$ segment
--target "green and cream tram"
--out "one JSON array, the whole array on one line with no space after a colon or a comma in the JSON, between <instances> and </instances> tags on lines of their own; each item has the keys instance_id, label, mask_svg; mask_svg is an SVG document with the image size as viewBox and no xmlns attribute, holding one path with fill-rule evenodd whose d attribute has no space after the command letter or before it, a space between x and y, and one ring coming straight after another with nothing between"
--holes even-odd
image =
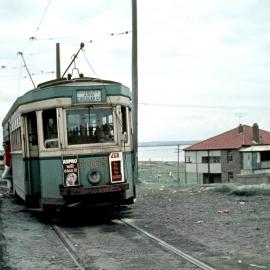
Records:
<instances>
[{"instance_id":1,"label":"green and cream tram","mask_svg":"<svg viewBox=\"0 0 270 270\"><path fill-rule=\"evenodd\" d=\"M135 160L132 141L133 131L131 117L131 94L129 89L120 83L91 78L61 79L45 82L17 99L3 120L3 143L10 145L11 151L12 182L14 192L24 200L27 206L32 208L36 207L44 209L51 206L66 206L80 202L92 205L110 205L129 204L134 202L136 195L134 173Z\"/></svg>"}]
</instances>

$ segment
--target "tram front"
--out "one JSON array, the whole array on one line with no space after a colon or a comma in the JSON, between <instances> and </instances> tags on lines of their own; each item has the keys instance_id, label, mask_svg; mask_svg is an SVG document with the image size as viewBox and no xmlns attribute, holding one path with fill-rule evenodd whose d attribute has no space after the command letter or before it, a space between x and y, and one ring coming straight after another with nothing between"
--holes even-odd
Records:
<instances>
[{"instance_id":1,"label":"tram front","mask_svg":"<svg viewBox=\"0 0 270 270\"><path fill-rule=\"evenodd\" d=\"M129 204L134 202L136 195L134 173L134 165L135 161L133 152L132 141L131 96L128 88L118 83L89 83L86 79L57 86L58 90L54 89L54 93L64 92L64 96L56 97L54 103L61 105L54 108L43 109L38 112L38 119L43 123L38 125L39 132L39 146L41 193L41 202L43 207L50 205L68 205L80 202L92 205L104 205Z\"/></svg>"}]
</instances>

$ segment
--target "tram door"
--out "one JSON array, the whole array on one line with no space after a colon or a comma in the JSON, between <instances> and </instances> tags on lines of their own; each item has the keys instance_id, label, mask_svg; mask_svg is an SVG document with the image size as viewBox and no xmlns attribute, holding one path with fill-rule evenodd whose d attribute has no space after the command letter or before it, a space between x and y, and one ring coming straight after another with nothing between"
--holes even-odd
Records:
<instances>
[{"instance_id":1,"label":"tram door","mask_svg":"<svg viewBox=\"0 0 270 270\"><path fill-rule=\"evenodd\" d=\"M25 137L25 150L26 156L25 163L26 161L25 167L27 187L29 196L27 202L30 207L34 207L38 205L41 194L40 174L39 153L38 142L37 119L36 112L30 112L25 115L26 124Z\"/></svg>"}]
</instances>

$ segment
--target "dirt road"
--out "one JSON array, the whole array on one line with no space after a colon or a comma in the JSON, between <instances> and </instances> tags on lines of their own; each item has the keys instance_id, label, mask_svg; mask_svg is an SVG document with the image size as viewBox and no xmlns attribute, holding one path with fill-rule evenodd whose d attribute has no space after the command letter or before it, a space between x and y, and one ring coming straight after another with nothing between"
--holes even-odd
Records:
<instances>
[{"instance_id":1,"label":"dirt road","mask_svg":"<svg viewBox=\"0 0 270 270\"><path fill-rule=\"evenodd\" d=\"M258 196L240 197L214 192L208 188L189 188L167 187L151 184L139 184L138 189L138 196L136 204L128 209L124 208L119 215L123 217L128 217L135 224L152 234L179 248L185 252L203 260L220 270L225 269L270 269L270 196ZM24 206L10 198L0 198L0 269L10 270L17 269L76 269L76 267L56 240L49 226L36 215L25 211Z\"/></svg>"}]
</instances>

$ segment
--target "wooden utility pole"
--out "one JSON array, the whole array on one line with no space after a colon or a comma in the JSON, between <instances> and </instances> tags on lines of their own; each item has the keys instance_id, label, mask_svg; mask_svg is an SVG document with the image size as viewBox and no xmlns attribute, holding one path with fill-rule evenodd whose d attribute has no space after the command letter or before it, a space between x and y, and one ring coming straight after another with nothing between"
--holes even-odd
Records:
<instances>
[{"instance_id":1,"label":"wooden utility pole","mask_svg":"<svg viewBox=\"0 0 270 270\"><path fill-rule=\"evenodd\" d=\"M179 161L180 163L179 157L181 149L180 151L180 146L178 143L177 148L177 183L179 186L180 182L180 170L179 165L180 167Z\"/></svg>"},{"instance_id":2,"label":"wooden utility pole","mask_svg":"<svg viewBox=\"0 0 270 270\"><path fill-rule=\"evenodd\" d=\"M61 74L60 59L60 44L58 43L56 43L56 79L60 79L61 78Z\"/></svg>"},{"instance_id":3,"label":"wooden utility pole","mask_svg":"<svg viewBox=\"0 0 270 270\"><path fill-rule=\"evenodd\" d=\"M133 118L133 137L134 159L134 174L136 181L138 177L138 71L137 50L137 0L132 0L132 96Z\"/></svg>"}]
</instances>

